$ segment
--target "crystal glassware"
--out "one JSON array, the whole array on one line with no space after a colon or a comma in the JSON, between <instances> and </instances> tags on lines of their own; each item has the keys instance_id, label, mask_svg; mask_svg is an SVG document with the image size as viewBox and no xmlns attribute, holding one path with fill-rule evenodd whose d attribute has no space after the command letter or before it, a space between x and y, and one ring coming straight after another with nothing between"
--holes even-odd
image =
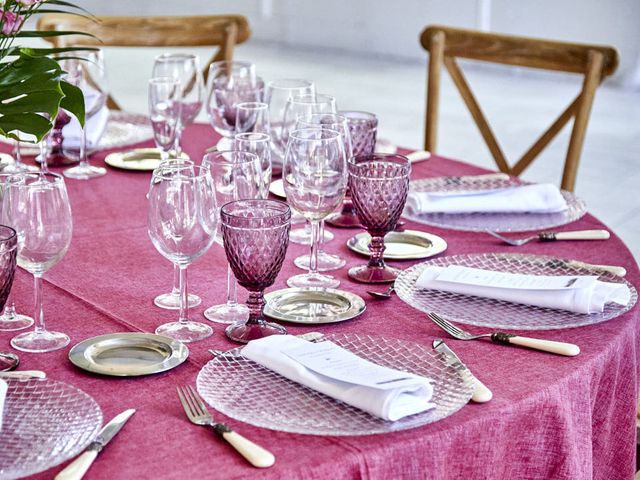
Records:
<instances>
[{"instance_id":1,"label":"crystal glassware","mask_svg":"<svg viewBox=\"0 0 640 480\"><path fill-rule=\"evenodd\" d=\"M70 245L72 233L72 215L64 180L60 175L49 173L24 173L8 179L3 200L3 213L4 221L15 229L18 235L18 264L33 275L35 291L35 316L36 322L34 331L20 334L11 340L11 345L16 349L29 352L45 352L62 348L68 344L70 340L68 336L62 333L47 331L45 327L42 290L42 275L58 263L65 255Z\"/></svg>"},{"instance_id":2,"label":"crystal glassware","mask_svg":"<svg viewBox=\"0 0 640 480\"><path fill-rule=\"evenodd\" d=\"M17 248L17 235L14 229L5 225L0 225L0 309L4 308L12 286L16 268Z\"/></svg>"},{"instance_id":3,"label":"crystal glassware","mask_svg":"<svg viewBox=\"0 0 640 480\"><path fill-rule=\"evenodd\" d=\"M169 159L171 155L171 151L178 142L178 134L182 105L180 101L181 95L181 91L179 82L176 78L170 77L154 77L149 80L148 93L149 114L155 142L160 151L161 159L164 161Z\"/></svg>"},{"instance_id":4,"label":"crystal glassware","mask_svg":"<svg viewBox=\"0 0 640 480\"><path fill-rule=\"evenodd\" d=\"M350 157L358 155L373 155L375 148L378 119L373 113L358 111L341 111L340 114L346 119L351 138L352 146ZM351 197L350 189L348 187L341 211L328 217L326 221L333 226L347 228L362 228L356 213Z\"/></svg>"},{"instance_id":5,"label":"crystal glassware","mask_svg":"<svg viewBox=\"0 0 640 480\"><path fill-rule=\"evenodd\" d=\"M350 184L353 202L362 225L372 237L369 248L371 256L367 265L353 267L348 272L349 277L359 282L366 283L389 283L394 281L399 274L400 270L386 266L383 259L384 245L384 236L394 229L405 205L409 186L409 177L411 169L409 160L401 155L392 154L388 155L380 154L355 156L348 164Z\"/></svg>"},{"instance_id":6,"label":"crystal glassware","mask_svg":"<svg viewBox=\"0 0 640 480\"><path fill-rule=\"evenodd\" d=\"M161 254L180 268L180 312L178 321L160 325L156 330L156 334L167 336L183 342L192 342L204 339L214 333L210 326L189 319L187 271L187 266L207 252L213 243L217 222L215 198L212 179L208 169L194 166L188 168L176 169L160 169L154 172L149 193L148 230L152 243Z\"/></svg>"},{"instance_id":7,"label":"crystal glassware","mask_svg":"<svg viewBox=\"0 0 640 480\"><path fill-rule=\"evenodd\" d=\"M259 198L266 199L269 193L269 187L271 182L272 172L271 152L270 143L270 135L263 133L240 133L235 135L234 140L234 149L238 151L249 152L258 156L261 168L262 180L259 193Z\"/></svg>"},{"instance_id":8,"label":"crystal glassware","mask_svg":"<svg viewBox=\"0 0 640 480\"><path fill-rule=\"evenodd\" d=\"M319 222L341 205L347 184L347 164L342 135L337 131L317 127L295 130L290 133L283 169L284 186L288 203L310 221L312 229L311 258L309 273L296 275L288 279L287 284L291 287L317 287L336 288L341 283L332 276L319 273L317 269L317 256L319 240Z\"/></svg>"},{"instance_id":9,"label":"crystal glassware","mask_svg":"<svg viewBox=\"0 0 640 480\"><path fill-rule=\"evenodd\" d=\"M202 166L210 170L213 181L217 204L221 206L231 201L245 199L255 199L259 197L263 187L264 178L261 172L260 159L253 153L234 150L209 153L203 158ZM228 324L244 321L249 317L249 310L245 305L237 303L237 283L230 266L227 268L227 288L226 303L212 306L205 310L204 315L209 321ZM219 222L216 237L216 243L223 244L220 222Z\"/></svg>"},{"instance_id":10,"label":"crystal glassware","mask_svg":"<svg viewBox=\"0 0 640 480\"><path fill-rule=\"evenodd\" d=\"M270 126L268 112L268 104L261 102L243 102L236 105L236 114L235 125L237 133L262 133L270 136Z\"/></svg>"},{"instance_id":11,"label":"crystal glassware","mask_svg":"<svg viewBox=\"0 0 640 480\"><path fill-rule=\"evenodd\" d=\"M102 51L98 50L75 50L73 57L63 61L63 67L68 72L67 80L82 90L85 104L85 124L82 128L79 149L79 164L63 171L64 175L69 178L83 180L89 179L105 175L107 170L103 167L91 166L88 161L87 146L87 126L90 119L99 113L106 103L108 95L108 87L107 76Z\"/></svg>"},{"instance_id":12,"label":"crystal glassware","mask_svg":"<svg viewBox=\"0 0 640 480\"><path fill-rule=\"evenodd\" d=\"M285 328L277 324L266 322L263 315L264 301L263 290L273 284L283 264L288 244L288 231L290 227L290 208L283 202L271 200L255 199L235 201L225 204L221 209L221 225L225 252L230 266L240 285L249 290L248 306L250 314L247 322L237 322L226 328L226 335L232 340L243 343L270 335L287 333Z\"/></svg>"},{"instance_id":13,"label":"crystal glassware","mask_svg":"<svg viewBox=\"0 0 640 480\"><path fill-rule=\"evenodd\" d=\"M199 59L196 55L183 53L169 53L156 56L152 72L152 77L171 77L177 79L179 86L180 120L177 125L175 141L176 158L182 154L181 140L184 129L193 122L202 108L204 96L204 82L199 63Z\"/></svg>"},{"instance_id":14,"label":"crystal glassware","mask_svg":"<svg viewBox=\"0 0 640 480\"><path fill-rule=\"evenodd\" d=\"M27 165L22 161L21 144L21 140L14 140L13 154L14 158L14 162L10 163L3 167L2 172L7 174L11 173L34 172L39 170L38 168L32 165Z\"/></svg>"},{"instance_id":15,"label":"crystal glassware","mask_svg":"<svg viewBox=\"0 0 640 480\"><path fill-rule=\"evenodd\" d=\"M206 106L210 122L216 132L226 137L233 137L238 131L236 127L236 106L241 103L254 102L262 102L264 90L264 82L260 78L255 76L255 66L248 62L227 61L213 62L209 68Z\"/></svg>"}]
</instances>

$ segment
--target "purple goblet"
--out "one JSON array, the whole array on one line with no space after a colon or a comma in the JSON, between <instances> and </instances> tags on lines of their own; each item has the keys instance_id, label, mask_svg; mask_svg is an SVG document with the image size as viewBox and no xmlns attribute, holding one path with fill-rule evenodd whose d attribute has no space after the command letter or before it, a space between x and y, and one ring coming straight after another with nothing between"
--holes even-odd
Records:
<instances>
[{"instance_id":1,"label":"purple goblet","mask_svg":"<svg viewBox=\"0 0 640 480\"><path fill-rule=\"evenodd\" d=\"M352 156L365 155L372 155L375 149L378 120L374 113L360 111L340 111L340 115L346 119L352 145ZM351 196L349 187L345 194L342 210L338 213L332 215L327 218L326 222L335 227L351 228L358 228L362 227L357 215Z\"/></svg>"},{"instance_id":2,"label":"purple goblet","mask_svg":"<svg viewBox=\"0 0 640 480\"><path fill-rule=\"evenodd\" d=\"M249 319L245 322L237 322L226 328L226 335L232 340L245 343L251 340L275 334L286 334L285 327L265 321L263 314L264 301L263 290L273 284L282 266L287 249L291 215L290 208L282 201L255 199L230 202L222 206L220 216L224 247L229 264L239 284L249 291L247 306L250 312Z\"/></svg>"},{"instance_id":3,"label":"purple goblet","mask_svg":"<svg viewBox=\"0 0 640 480\"><path fill-rule=\"evenodd\" d=\"M366 283L389 283L394 281L401 270L386 266L383 259L384 245L384 236L395 228L397 222L403 210L407 197L411 167L408 159L401 155L372 154L354 157L348 165L349 173L349 182L351 189L352 197L360 222L372 237L369 247L371 254L368 264L351 268L348 272L349 277L359 282Z\"/></svg>"},{"instance_id":4,"label":"purple goblet","mask_svg":"<svg viewBox=\"0 0 640 480\"><path fill-rule=\"evenodd\" d=\"M12 285L16 268L17 256L17 236L16 231L12 228L4 225L0 225L0 312L5 304L9 295Z\"/></svg>"}]
</instances>

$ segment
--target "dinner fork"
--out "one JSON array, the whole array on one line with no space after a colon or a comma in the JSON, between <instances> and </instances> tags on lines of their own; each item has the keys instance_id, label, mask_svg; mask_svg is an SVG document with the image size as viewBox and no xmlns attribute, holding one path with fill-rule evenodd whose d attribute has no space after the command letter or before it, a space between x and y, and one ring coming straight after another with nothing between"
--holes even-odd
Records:
<instances>
[{"instance_id":1,"label":"dinner fork","mask_svg":"<svg viewBox=\"0 0 640 480\"><path fill-rule=\"evenodd\" d=\"M575 344L524 337L502 332L497 332L482 334L472 334L457 327L439 315L433 312L429 312L428 315L433 322L453 337L460 340L473 340L488 337L494 342L507 345L511 344L561 355L568 356L577 356L580 352L579 347Z\"/></svg>"},{"instance_id":2,"label":"dinner fork","mask_svg":"<svg viewBox=\"0 0 640 480\"><path fill-rule=\"evenodd\" d=\"M610 238L610 233L606 230L585 230L577 231L555 232L543 232L525 238L517 239L509 238L490 230L486 230L487 233L500 240L512 246L521 246L535 240L545 241L568 240L605 240Z\"/></svg>"},{"instance_id":3,"label":"dinner fork","mask_svg":"<svg viewBox=\"0 0 640 480\"><path fill-rule=\"evenodd\" d=\"M178 396L188 418L193 424L212 427L215 432L226 441L251 464L256 467L263 468L272 466L275 462L275 458L272 453L260 446L254 443L232 430L226 424L215 422L198 393L189 385L181 387L177 387Z\"/></svg>"}]
</instances>

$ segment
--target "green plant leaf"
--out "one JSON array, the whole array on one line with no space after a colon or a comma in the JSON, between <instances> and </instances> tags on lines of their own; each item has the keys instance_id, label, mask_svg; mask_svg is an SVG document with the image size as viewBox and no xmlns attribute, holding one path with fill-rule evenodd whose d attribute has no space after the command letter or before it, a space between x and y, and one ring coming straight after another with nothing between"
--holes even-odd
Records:
<instances>
[{"instance_id":1,"label":"green plant leaf","mask_svg":"<svg viewBox=\"0 0 640 480\"><path fill-rule=\"evenodd\" d=\"M52 37L74 35L89 36L87 37L98 38L94 35L86 32L74 31L21 31L14 36L18 37L27 38Z\"/></svg>"},{"instance_id":2,"label":"green plant leaf","mask_svg":"<svg viewBox=\"0 0 640 480\"><path fill-rule=\"evenodd\" d=\"M10 134L8 132L17 131L34 135L39 142L52 127L52 125L50 121L44 117L35 113L24 113L7 115L0 117L0 132L2 135L17 139L16 135Z\"/></svg>"},{"instance_id":3,"label":"green plant leaf","mask_svg":"<svg viewBox=\"0 0 640 480\"><path fill-rule=\"evenodd\" d=\"M61 81L60 86L64 94L64 96L60 103L60 107L63 108L73 114L84 127L85 120L85 108L84 97L81 89L65 81Z\"/></svg>"},{"instance_id":4,"label":"green plant leaf","mask_svg":"<svg viewBox=\"0 0 640 480\"><path fill-rule=\"evenodd\" d=\"M40 57L52 54L68 52L79 51L96 51L100 49L96 47L71 47L49 48L34 48L12 47L0 56L19 56L22 51L29 54L32 56L36 56Z\"/></svg>"}]
</instances>

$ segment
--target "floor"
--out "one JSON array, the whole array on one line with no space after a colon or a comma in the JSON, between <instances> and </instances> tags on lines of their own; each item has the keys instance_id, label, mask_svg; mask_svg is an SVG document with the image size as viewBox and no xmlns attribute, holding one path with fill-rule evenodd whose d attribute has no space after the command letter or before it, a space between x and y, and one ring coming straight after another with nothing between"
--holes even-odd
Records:
<instances>
[{"instance_id":1,"label":"floor","mask_svg":"<svg viewBox=\"0 0 640 480\"><path fill-rule=\"evenodd\" d=\"M421 148L423 139L426 63L401 63L383 59L365 58L345 53L294 49L249 42L236 48L236 59L255 61L259 75L267 80L279 78L305 78L315 80L318 92L336 95L339 108L367 110L376 113L379 118L379 136L406 147ZM623 238L636 257L640 259L640 200L636 189L640 182L640 91L625 90L610 82L598 89L582 154L576 193L586 200L589 210ZM522 69L515 72L468 65L462 68L468 73L468 79L508 157L514 162L570 102L580 89L580 80L572 75L540 73ZM493 161L459 95L445 73L442 89L438 154L493 168ZM127 75L111 76L111 85L117 99L130 110L146 112L146 79L151 69L154 52L127 51L127 55L117 52L106 52L108 71L127 71ZM569 132L567 128L522 177L531 181L559 183Z\"/></svg>"}]
</instances>

